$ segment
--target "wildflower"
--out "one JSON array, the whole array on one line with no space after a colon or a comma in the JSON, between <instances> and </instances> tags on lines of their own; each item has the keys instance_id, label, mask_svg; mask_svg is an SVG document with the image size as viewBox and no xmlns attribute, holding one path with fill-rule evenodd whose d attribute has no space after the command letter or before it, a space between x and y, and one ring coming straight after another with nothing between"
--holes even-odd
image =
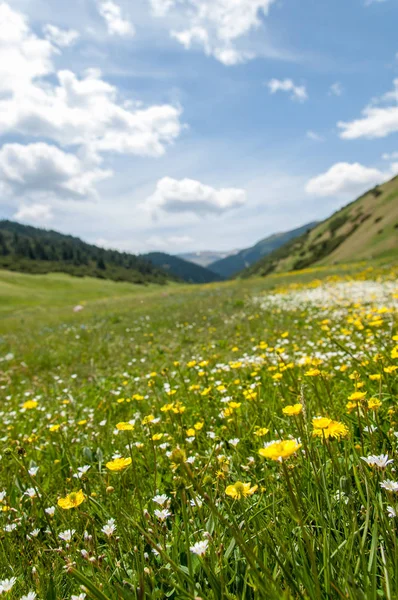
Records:
<instances>
[{"instance_id":1,"label":"wildflower","mask_svg":"<svg viewBox=\"0 0 398 600\"><path fill-rule=\"evenodd\" d=\"M116 427L119 431L130 431L134 430L134 425L128 422L121 422L117 424Z\"/></svg>"},{"instance_id":2,"label":"wildflower","mask_svg":"<svg viewBox=\"0 0 398 600\"><path fill-rule=\"evenodd\" d=\"M296 404L287 406L286 407L282 409L283 414L287 415L288 416L293 416L298 415L302 412L303 408L303 405L299 403Z\"/></svg>"},{"instance_id":3,"label":"wildflower","mask_svg":"<svg viewBox=\"0 0 398 600\"><path fill-rule=\"evenodd\" d=\"M370 398L368 401L368 408L371 410L377 410L382 404L382 403L379 399L375 398Z\"/></svg>"},{"instance_id":4,"label":"wildflower","mask_svg":"<svg viewBox=\"0 0 398 600\"><path fill-rule=\"evenodd\" d=\"M36 497L38 495L35 489L33 488L29 488L24 492L24 496L25 495L32 499Z\"/></svg>"},{"instance_id":5,"label":"wildflower","mask_svg":"<svg viewBox=\"0 0 398 600\"><path fill-rule=\"evenodd\" d=\"M156 509L154 512L155 516L162 522L172 515L172 513L167 509L161 509L163 510Z\"/></svg>"},{"instance_id":6,"label":"wildflower","mask_svg":"<svg viewBox=\"0 0 398 600\"><path fill-rule=\"evenodd\" d=\"M76 478L80 479L88 472L91 467L90 465L85 465L82 467L78 467L78 473L74 474L73 477Z\"/></svg>"},{"instance_id":7,"label":"wildflower","mask_svg":"<svg viewBox=\"0 0 398 600\"><path fill-rule=\"evenodd\" d=\"M60 498L57 503L59 507L65 510L76 508L85 501L86 498L82 490L77 491L79 492L73 492L69 494L64 498Z\"/></svg>"},{"instance_id":8,"label":"wildflower","mask_svg":"<svg viewBox=\"0 0 398 600\"><path fill-rule=\"evenodd\" d=\"M208 540L204 540L197 542L192 546L190 547L190 551L194 554L199 555L197 556L202 556L206 553L208 546Z\"/></svg>"},{"instance_id":9,"label":"wildflower","mask_svg":"<svg viewBox=\"0 0 398 600\"><path fill-rule=\"evenodd\" d=\"M300 449L302 445L297 440L293 439L294 440L276 441L271 442L264 447L259 450L259 454L265 458L281 462L285 459L296 453Z\"/></svg>"},{"instance_id":10,"label":"wildflower","mask_svg":"<svg viewBox=\"0 0 398 600\"><path fill-rule=\"evenodd\" d=\"M357 391L353 393L348 397L348 400L355 401L357 402L363 400L366 395L366 392L359 392Z\"/></svg>"},{"instance_id":11,"label":"wildflower","mask_svg":"<svg viewBox=\"0 0 398 600\"><path fill-rule=\"evenodd\" d=\"M313 436L321 437L326 439L331 438L340 439L348 434L348 428L342 423L337 421L329 420L330 421L327 427L318 428L320 427L315 427L313 432Z\"/></svg>"},{"instance_id":12,"label":"wildflower","mask_svg":"<svg viewBox=\"0 0 398 600\"><path fill-rule=\"evenodd\" d=\"M310 377L315 377L319 375L320 375L321 371L319 369L315 368L311 369L309 369L309 370L305 372L305 376Z\"/></svg>"},{"instance_id":13,"label":"wildflower","mask_svg":"<svg viewBox=\"0 0 398 600\"><path fill-rule=\"evenodd\" d=\"M250 483L244 483L237 481L236 483L228 486L225 491L226 494L234 499L240 499L243 497L254 494L259 487L256 485L252 487Z\"/></svg>"},{"instance_id":14,"label":"wildflower","mask_svg":"<svg viewBox=\"0 0 398 600\"><path fill-rule=\"evenodd\" d=\"M235 447L237 446L240 441L240 439L238 438L235 438L228 440L228 443Z\"/></svg>"},{"instance_id":15,"label":"wildflower","mask_svg":"<svg viewBox=\"0 0 398 600\"><path fill-rule=\"evenodd\" d=\"M259 436L257 437L262 437L266 435L269 431L269 429L265 427L261 427L263 428L258 428L258 429L254 431L254 435Z\"/></svg>"},{"instance_id":16,"label":"wildflower","mask_svg":"<svg viewBox=\"0 0 398 600\"><path fill-rule=\"evenodd\" d=\"M86 596L86 594L84 593L82 593L78 595L73 595L71 596L71 600L85 600Z\"/></svg>"},{"instance_id":17,"label":"wildflower","mask_svg":"<svg viewBox=\"0 0 398 600\"><path fill-rule=\"evenodd\" d=\"M332 421L331 419L324 417L315 417L312 419L313 427L319 429L323 429L328 427Z\"/></svg>"},{"instance_id":18,"label":"wildflower","mask_svg":"<svg viewBox=\"0 0 398 600\"><path fill-rule=\"evenodd\" d=\"M35 477L39 469L39 467L32 467L30 468L29 468L28 472L30 476Z\"/></svg>"},{"instance_id":19,"label":"wildflower","mask_svg":"<svg viewBox=\"0 0 398 600\"><path fill-rule=\"evenodd\" d=\"M365 461L369 466L376 466L377 468L384 469L391 463L393 462L393 459L388 459L388 454L383 454L385 455L378 455L380 456L372 455L371 455L367 457L361 457L361 459Z\"/></svg>"},{"instance_id":20,"label":"wildflower","mask_svg":"<svg viewBox=\"0 0 398 600\"><path fill-rule=\"evenodd\" d=\"M120 457L106 463L106 466L109 470L114 471L121 471L123 470L131 464L132 460L129 456L129 458L122 458Z\"/></svg>"},{"instance_id":21,"label":"wildflower","mask_svg":"<svg viewBox=\"0 0 398 600\"><path fill-rule=\"evenodd\" d=\"M382 488L390 492L398 492L398 482L397 482L390 480L386 480L382 482L381 481L380 485Z\"/></svg>"},{"instance_id":22,"label":"wildflower","mask_svg":"<svg viewBox=\"0 0 398 600\"><path fill-rule=\"evenodd\" d=\"M34 400L29 400L24 403L23 402L22 408L26 410L30 410L38 407L38 402Z\"/></svg>"},{"instance_id":23,"label":"wildflower","mask_svg":"<svg viewBox=\"0 0 398 600\"><path fill-rule=\"evenodd\" d=\"M55 512L55 507L53 506L51 507L45 508L45 513L49 515L50 516L54 516Z\"/></svg>"},{"instance_id":24,"label":"wildflower","mask_svg":"<svg viewBox=\"0 0 398 600\"><path fill-rule=\"evenodd\" d=\"M23 595L20 599L21 600L35 600L37 597L36 593L32 591L30 591L27 595Z\"/></svg>"},{"instance_id":25,"label":"wildflower","mask_svg":"<svg viewBox=\"0 0 398 600\"><path fill-rule=\"evenodd\" d=\"M115 531L116 529L116 527L115 520L112 518L107 521L107 523L102 527L101 531L108 537L111 537Z\"/></svg>"},{"instance_id":26,"label":"wildflower","mask_svg":"<svg viewBox=\"0 0 398 600\"><path fill-rule=\"evenodd\" d=\"M169 499L167 495L165 494L161 494L163 495L157 495L152 499L153 501L161 506L163 506Z\"/></svg>"},{"instance_id":27,"label":"wildflower","mask_svg":"<svg viewBox=\"0 0 398 600\"><path fill-rule=\"evenodd\" d=\"M10 577L12 578L1 580L0 583L0 593L11 591L17 580L15 577Z\"/></svg>"},{"instance_id":28,"label":"wildflower","mask_svg":"<svg viewBox=\"0 0 398 600\"><path fill-rule=\"evenodd\" d=\"M393 507L389 506L387 506L387 513L389 517L389 518L393 518L397 517L397 515L396 511Z\"/></svg>"},{"instance_id":29,"label":"wildflower","mask_svg":"<svg viewBox=\"0 0 398 600\"><path fill-rule=\"evenodd\" d=\"M71 529L61 532L58 536L59 538L66 542L70 542L72 540L73 536L76 532L75 530Z\"/></svg>"}]
</instances>

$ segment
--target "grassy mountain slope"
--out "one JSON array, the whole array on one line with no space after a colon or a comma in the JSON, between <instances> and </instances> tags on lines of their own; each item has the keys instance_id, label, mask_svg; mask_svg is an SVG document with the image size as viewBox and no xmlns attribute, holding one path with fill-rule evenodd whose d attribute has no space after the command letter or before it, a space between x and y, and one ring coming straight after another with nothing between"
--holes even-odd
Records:
<instances>
[{"instance_id":1,"label":"grassy mountain slope","mask_svg":"<svg viewBox=\"0 0 398 600\"><path fill-rule=\"evenodd\" d=\"M182 280L189 283L208 283L222 280L222 277L208 269L175 256L159 252L152 252L143 256L155 265L172 274Z\"/></svg>"},{"instance_id":2,"label":"grassy mountain slope","mask_svg":"<svg viewBox=\"0 0 398 600\"><path fill-rule=\"evenodd\" d=\"M291 241L239 274L243 277L266 275L270 273L302 269L315 265L328 265L353 261L392 257L398 258L398 176L386 183L375 187L353 202L338 211L307 233Z\"/></svg>"},{"instance_id":3,"label":"grassy mountain slope","mask_svg":"<svg viewBox=\"0 0 398 600\"><path fill-rule=\"evenodd\" d=\"M3 220L0 224L0 268L15 271L38 274L43 274L53 272L62 272L77 276L84 276L143 284L150 283L165 283L171 279L177 279L171 274L163 271L145 259L131 254L111 250L107 250L88 244L77 238L55 232L24 225L14 222Z\"/></svg>"},{"instance_id":4,"label":"grassy mountain slope","mask_svg":"<svg viewBox=\"0 0 398 600\"><path fill-rule=\"evenodd\" d=\"M233 255L212 263L209 267L211 270L226 278L231 277L244 269L255 263L264 256L268 255L273 251L282 246L291 240L300 236L305 232L315 226L317 222L313 222L305 225L293 230L286 232L274 234L260 241L252 247L243 250Z\"/></svg>"}]
</instances>

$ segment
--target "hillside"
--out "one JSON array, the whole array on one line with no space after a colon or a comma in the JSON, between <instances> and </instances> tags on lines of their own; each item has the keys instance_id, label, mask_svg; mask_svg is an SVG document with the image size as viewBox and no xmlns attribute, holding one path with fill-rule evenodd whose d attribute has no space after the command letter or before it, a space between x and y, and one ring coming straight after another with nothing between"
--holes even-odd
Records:
<instances>
[{"instance_id":1,"label":"hillside","mask_svg":"<svg viewBox=\"0 0 398 600\"><path fill-rule=\"evenodd\" d=\"M164 253L158 252L154 252L143 255L143 257L155 265L172 274L176 277L188 283L207 283L220 281L224 278L210 270L181 258Z\"/></svg>"},{"instance_id":2,"label":"hillside","mask_svg":"<svg viewBox=\"0 0 398 600\"><path fill-rule=\"evenodd\" d=\"M377 186L343 208L302 236L289 242L240 273L240 277L263 276L270 273L302 269L315 265L324 265L379 258L398 257L398 176L384 184Z\"/></svg>"},{"instance_id":3,"label":"hillside","mask_svg":"<svg viewBox=\"0 0 398 600\"><path fill-rule=\"evenodd\" d=\"M176 279L173 275L165 272L143 258L127 253L104 249L88 244L77 238L56 232L19 224L19 223L3 220L0 224L0 268L15 271L36 274L43 274L53 272L61 272L80 277L86 276L117 281L124 281L138 284L155 283L164 284L170 279Z\"/></svg>"},{"instance_id":4,"label":"hillside","mask_svg":"<svg viewBox=\"0 0 398 600\"><path fill-rule=\"evenodd\" d=\"M235 249L236 250L224 251L205 251L189 252L177 255L178 257L190 262L194 263L203 267L209 267L209 265L215 262L235 254L240 251Z\"/></svg>"},{"instance_id":5,"label":"hillside","mask_svg":"<svg viewBox=\"0 0 398 600\"><path fill-rule=\"evenodd\" d=\"M242 250L235 254L213 263L208 267L223 277L228 278L232 276L255 263L260 259L288 242L292 239L297 238L317 224L315 221L293 230L286 232L274 234L260 241L252 247Z\"/></svg>"}]
</instances>

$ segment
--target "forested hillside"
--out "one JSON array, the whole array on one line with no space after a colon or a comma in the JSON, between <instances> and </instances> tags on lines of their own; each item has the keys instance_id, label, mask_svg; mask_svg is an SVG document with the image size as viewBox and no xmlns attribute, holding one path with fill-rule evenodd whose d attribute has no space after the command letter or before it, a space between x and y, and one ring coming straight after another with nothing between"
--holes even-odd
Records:
<instances>
[{"instance_id":1,"label":"forested hillside","mask_svg":"<svg viewBox=\"0 0 398 600\"><path fill-rule=\"evenodd\" d=\"M219 275L206 268L175 256L160 252L152 252L143 256L155 265L160 267L164 270L189 283L207 283L220 281L224 278Z\"/></svg>"},{"instance_id":2,"label":"forested hillside","mask_svg":"<svg viewBox=\"0 0 398 600\"><path fill-rule=\"evenodd\" d=\"M87 276L141 284L153 282L162 284L171 279L177 279L174 275L165 272L146 259L132 254L104 249L84 242L78 238L5 220L0 222L0 268L29 273L36 273L63 272L77 276Z\"/></svg>"}]
</instances>

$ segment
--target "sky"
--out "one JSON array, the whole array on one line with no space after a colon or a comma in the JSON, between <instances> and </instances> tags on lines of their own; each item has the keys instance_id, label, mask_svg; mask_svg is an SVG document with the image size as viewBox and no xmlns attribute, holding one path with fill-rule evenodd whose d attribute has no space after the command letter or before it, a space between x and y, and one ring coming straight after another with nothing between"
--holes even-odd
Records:
<instances>
[{"instance_id":1,"label":"sky","mask_svg":"<svg viewBox=\"0 0 398 600\"><path fill-rule=\"evenodd\" d=\"M368 189L398 174L398 44L396 34L398 1L392 0L161 0L0 0L0 217L71 234L98 245L138 253L157 250L174 254L202 250L226 251L250 246L268 235L326 217Z\"/></svg>"}]
</instances>

